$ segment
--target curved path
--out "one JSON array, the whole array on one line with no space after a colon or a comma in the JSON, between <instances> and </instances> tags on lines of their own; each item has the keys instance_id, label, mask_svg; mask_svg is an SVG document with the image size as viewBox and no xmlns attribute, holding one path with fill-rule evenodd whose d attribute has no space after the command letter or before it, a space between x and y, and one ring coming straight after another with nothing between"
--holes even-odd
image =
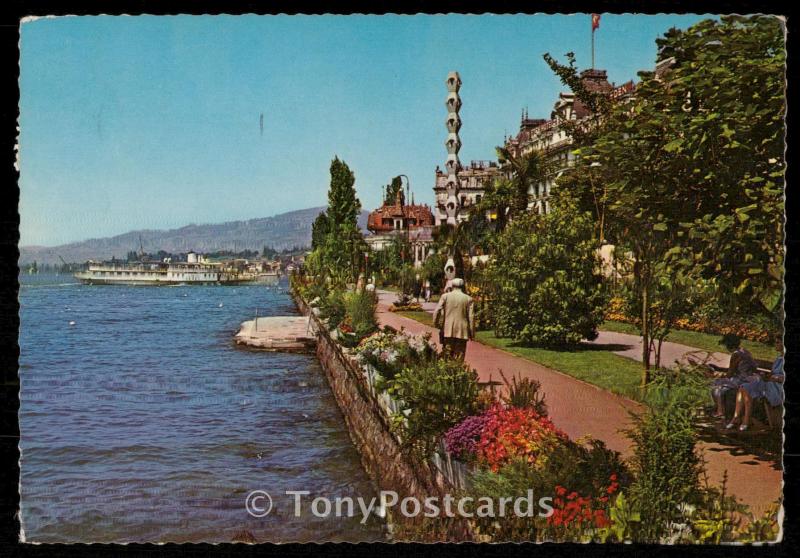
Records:
<instances>
[{"instance_id":1,"label":"curved path","mask_svg":"<svg viewBox=\"0 0 800 558\"><path fill-rule=\"evenodd\" d=\"M627 458L631 456L631 445L623 431L631 426L630 412L640 412L643 406L633 400L620 396L562 373L496 348L470 341L467 348L466 360L477 372L481 382L502 381L497 370L502 370L509 379L512 375L539 380L546 397L549 414L555 425L565 432L573 439L589 436L603 440L610 449L618 451ZM758 515L782 495L782 473L780 461L751 453L736 444L726 444L711 432L699 445L705 459L709 482L716 485L720 484L727 469L729 490ZM402 328L413 334L431 333L433 343L439 338L436 330L414 320L388 311L388 307L395 298L395 293L379 291L378 319L381 325L388 325L398 330ZM435 305L426 302L424 309L430 312ZM764 433L748 432L743 435L758 436ZM690 347L685 348L691 351L697 350Z\"/></svg>"}]
</instances>

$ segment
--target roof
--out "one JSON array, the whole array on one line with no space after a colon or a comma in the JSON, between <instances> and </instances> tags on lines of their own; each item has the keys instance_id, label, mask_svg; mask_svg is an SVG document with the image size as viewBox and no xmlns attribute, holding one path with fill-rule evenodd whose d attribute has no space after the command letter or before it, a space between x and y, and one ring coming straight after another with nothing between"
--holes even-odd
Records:
<instances>
[{"instance_id":1,"label":"roof","mask_svg":"<svg viewBox=\"0 0 800 558\"><path fill-rule=\"evenodd\" d=\"M409 205L402 204L397 201L391 205L385 204L370 213L368 217L367 229L373 232L382 232L394 230L394 219L414 219L416 223L408 227L410 228L434 224L434 218L430 208L426 205L417 204ZM392 219L391 225L382 223L384 219Z\"/></svg>"}]
</instances>

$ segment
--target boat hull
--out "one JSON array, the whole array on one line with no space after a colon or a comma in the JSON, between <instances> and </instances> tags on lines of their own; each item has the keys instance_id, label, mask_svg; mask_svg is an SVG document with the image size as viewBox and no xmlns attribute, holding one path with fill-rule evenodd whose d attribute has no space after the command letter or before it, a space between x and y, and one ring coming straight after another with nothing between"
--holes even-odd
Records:
<instances>
[{"instance_id":1,"label":"boat hull","mask_svg":"<svg viewBox=\"0 0 800 558\"><path fill-rule=\"evenodd\" d=\"M186 280L174 281L174 280L124 279L115 279L76 277L81 283L89 285L111 285L134 286L165 286L188 285L213 285L220 284L219 281L200 280L196 281Z\"/></svg>"}]
</instances>

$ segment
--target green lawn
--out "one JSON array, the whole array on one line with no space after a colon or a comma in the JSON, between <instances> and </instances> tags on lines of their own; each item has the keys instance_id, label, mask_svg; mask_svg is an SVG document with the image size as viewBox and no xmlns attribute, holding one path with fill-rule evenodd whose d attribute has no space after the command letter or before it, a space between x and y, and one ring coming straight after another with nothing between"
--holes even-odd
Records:
<instances>
[{"instance_id":1,"label":"green lawn","mask_svg":"<svg viewBox=\"0 0 800 558\"><path fill-rule=\"evenodd\" d=\"M586 346L577 350L554 350L520 346L510 339L496 337L492 331L479 331L476 336L476 340L486 345L506 351L520 357L540 364L615 393L635 399L641 398L639 389L642 367L638 362L615 354L611 350ZM426 312L398 312L398 314L432 327L432 315Z\"/></svg>"},{"instance_id":2,"label":"green lawn","mask_svg":"<svg viewBox=\"0 0 800 558\"><path fill-rule=\"evenodd\" d=\"M481 343L507 351L515 355L540 364L615 393L635 399L640 399L641 364L631 359L617 355L610 350L589 345L585 345L578 349L566 350L558 350L521 346L511 339L496 337L492 331L479 331L475 337Z\"/></svg>"},{"instance_id":3,"label":"green lawn","mask_svg":"<svg viewBox=\"0 0 800 558\"><path fill-rule=\"evenodd\" d=\"M666 340L709 351L728 353L727 349L717 343L722 336L717 334L710 334L684 330L674 330L668 334ZM776 350L769 345L744 339L741 344L756 358L772 362L777 356ZM627 323L614 321L606 321L600 326L601 330L640 335L638 327Z\"/></svg>"},{"instance_id":4,"label":"green lawn","mask_svg":"<svg viewBox=\"0 0 800 558\"><path fill-rule=\"evenodd\" d=\"M432 314L425 311L404 311L402 312L397 312L398 315L415 320L429 327L433 327L433 319Z\"/></svg>"}]
</instances>

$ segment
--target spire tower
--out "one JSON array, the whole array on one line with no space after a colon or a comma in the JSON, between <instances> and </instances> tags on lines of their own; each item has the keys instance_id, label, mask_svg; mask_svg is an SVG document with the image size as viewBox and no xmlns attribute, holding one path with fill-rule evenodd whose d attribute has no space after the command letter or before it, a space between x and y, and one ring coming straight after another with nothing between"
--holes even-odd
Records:
<instances>
[{"instance_id":1,"label":"spire tower","mask_svg":"<svg viewBox=\"0 0 800 558\"><path fill-rule=\"evenodd\" d=\"M445 144L448 153L445 165L447 173L446 190L447 198L445 206L448 225L456 225L461 207L458 198L460 186L458 179L458 172L460 168L460 162L458 156L461 146L461 141L458 134L462 123L459 114L461 106L461 100L459 96L461 81L458 72L450 72L447 77L446 84L448 92L446 100L446 107L448 111L446 126L448 134Z\"/></svg>"}]
</instances>

